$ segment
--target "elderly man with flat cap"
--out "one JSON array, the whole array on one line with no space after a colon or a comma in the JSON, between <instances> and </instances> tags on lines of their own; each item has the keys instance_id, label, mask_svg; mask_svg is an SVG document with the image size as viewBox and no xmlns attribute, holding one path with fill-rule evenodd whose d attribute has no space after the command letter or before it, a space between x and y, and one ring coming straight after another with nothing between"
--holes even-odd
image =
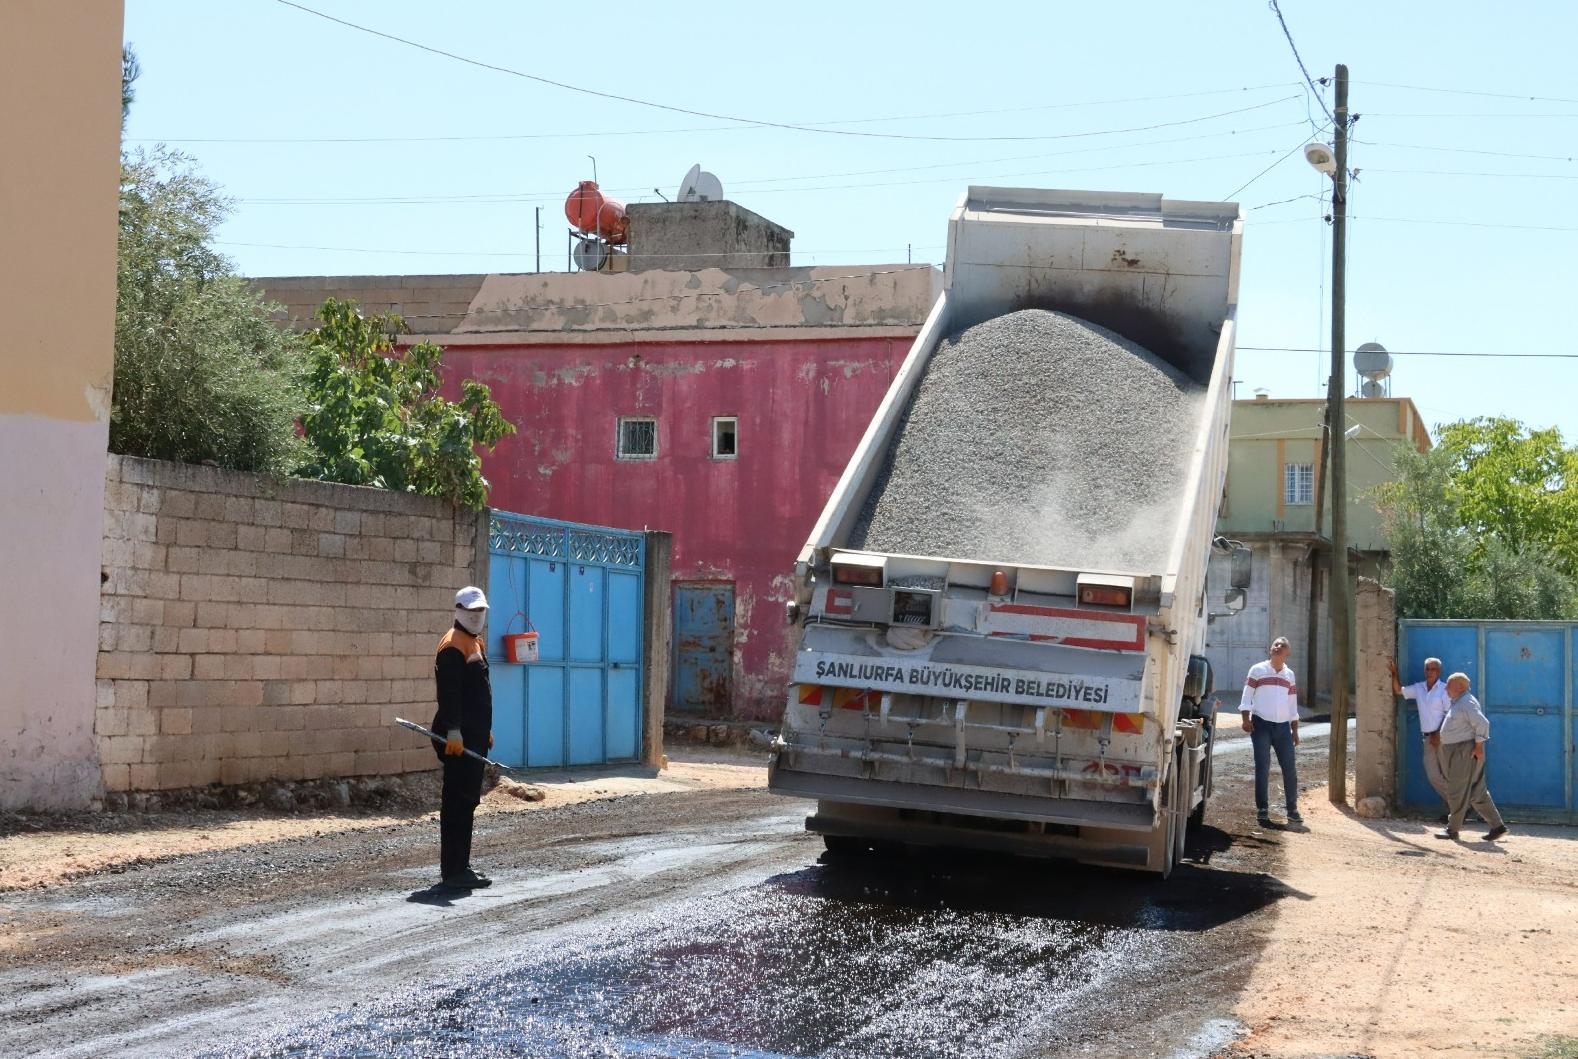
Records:
<instances>
[{"instance_id":1,"label":"elderly man with flat cap","mask_svg":"<svg viewBox=\"0 0 1578 1059\"><path fill-rule=\"evenodd\" d=\"M493 742L491 727L492 712L490 679L483 634L489 606L482 590L469 585L456 593L453 626L438 642L435 663L437 709L431 725L432 733L443 738L442 748L434 743L444 770L440 817L442 883L447 887L470 890L491 886L491 880L473 869L470 863L474 812L480 801L484 772L484 763L465 754L466 749L485 756Z\"/></svg>"},{"instance_id":2,"label":"elderly man with flat cap","mask_svg":"<svg viewBox=\"0 0 1578 1059\"><path fill-rule=\"evenodd\" d=\"M1449 840L1458 840L1468 810L1472 807L1489 826L1485 839L1495 841L1506 835L1508 830L1488 790L1485 775L1485 743L1489 740L1490 724L1477 699L1470 691L1471 683L1466 673L1456 672L1447 679L1447 688L1450 702L1439 731L1442 765L1448 789L1448 819L1445 829L1437 833L1436 837Z\"/></svg>"}]
</instances>

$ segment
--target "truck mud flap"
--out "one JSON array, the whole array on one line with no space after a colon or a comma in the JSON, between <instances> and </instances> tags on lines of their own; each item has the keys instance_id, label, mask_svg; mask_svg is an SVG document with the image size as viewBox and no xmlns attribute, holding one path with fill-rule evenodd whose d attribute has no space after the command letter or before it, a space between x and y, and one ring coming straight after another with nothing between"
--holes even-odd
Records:
<instances>
[{"instance_id":1,"label":"truck mud flap","mask_svg":"<svg viewBox=\"0 0 1578 1059\"><path fill-rule=\"evenodd\" d=\"M769 770L768 790L778 794L826 801L1039 822L1151 832L1156 825L1151 804L1128 804L1033 796L975 789L945 787L795 771L776 766Z\"/></svg>"}]
</instances>

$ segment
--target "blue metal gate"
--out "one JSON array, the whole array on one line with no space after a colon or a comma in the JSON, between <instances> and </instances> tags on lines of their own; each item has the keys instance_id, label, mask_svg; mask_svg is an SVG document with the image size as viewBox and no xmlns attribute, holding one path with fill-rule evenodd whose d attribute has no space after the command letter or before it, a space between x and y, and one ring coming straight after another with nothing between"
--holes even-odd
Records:
<instances>
[{"instance_id":1,"label":"blue metal gate","mask_svg":"<svg viewBox=\"0 0 1578 1059\"><path fill-rule=\"evenodd\" d=\"M1468 675L1492 725L1486 756L1488 787L1499 808L1512 819L1578 822L1578 807L1574 804L1575 718L1573 679L1578 624L1557 622L1445 621L1408 619L1399 622L1399 668L1405 684L1422 679L1424 658L1434 656L1443 660L1443 677L1459 670ZM1432 812L1438 811L1438 802L1422 772L1420 723L1412 703L1404 702L1398 710L1398 793L1403 804Z\"/></svg>"},{"instance_id":2,"label":"blue metal gate","mask_svg":"<svg viewBox=\"0 0 1578 1059\"><path fill-rule=\"evenodd\" d=\"M641 752L642 714L643 588L646 542L640 533L495 512L489 518L489 645L494 701L494 756L504 764L543 768L637 760ZM538 633L539 662L509 664L502 637L528 630L528 624Z\"/></svg>"}]
</instances>

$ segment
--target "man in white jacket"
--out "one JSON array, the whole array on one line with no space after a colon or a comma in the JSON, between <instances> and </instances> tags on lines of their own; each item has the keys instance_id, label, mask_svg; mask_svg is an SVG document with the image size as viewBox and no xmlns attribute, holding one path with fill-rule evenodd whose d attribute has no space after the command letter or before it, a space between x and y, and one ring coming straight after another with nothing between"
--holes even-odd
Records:
<instances>
[{"instance_id":1,"label":"man in white jacket","mask_svg":"<svg viewBox=\"0 0 1578 1059\"><path fill-rule=\"evenodd\" d=\"M1275 750L1282 777L1288 825L1303 825L1303 819L1297 808L1297 784L1295 748L1299 742L1297 689L1294 671L1285 663L1291 649L1286 637L1279 637L1272 642L1268 660L1257 663L1249 669L1241 700L1242 727L1251 736L1255 768L1255 796L1258 822L1262 827L1271 825L1269 809L1269 776L1271 751Z\"/></svg>"}]
</instances>

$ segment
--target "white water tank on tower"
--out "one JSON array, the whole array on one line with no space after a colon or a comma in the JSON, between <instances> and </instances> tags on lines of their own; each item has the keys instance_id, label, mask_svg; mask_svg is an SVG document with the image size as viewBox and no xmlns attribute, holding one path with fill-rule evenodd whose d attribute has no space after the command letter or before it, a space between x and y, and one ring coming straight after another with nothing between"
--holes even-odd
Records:
<instances>
[{"instance_id":1,"label":"white water tank on tower","mask_svg":"<svg viewBox=\"0 0 1578 1059\"><path fill-rule=\"evenodd\" d=\"M1363 381L1360 390L1361 396L1368 398L1385 396L1386 390L1382 383L1390 376L1393 365L1392 357L1381 344L1373 342L1361 344L1354 352L1353 361L1355 371Z\"/></svg>"}]
</instances>

